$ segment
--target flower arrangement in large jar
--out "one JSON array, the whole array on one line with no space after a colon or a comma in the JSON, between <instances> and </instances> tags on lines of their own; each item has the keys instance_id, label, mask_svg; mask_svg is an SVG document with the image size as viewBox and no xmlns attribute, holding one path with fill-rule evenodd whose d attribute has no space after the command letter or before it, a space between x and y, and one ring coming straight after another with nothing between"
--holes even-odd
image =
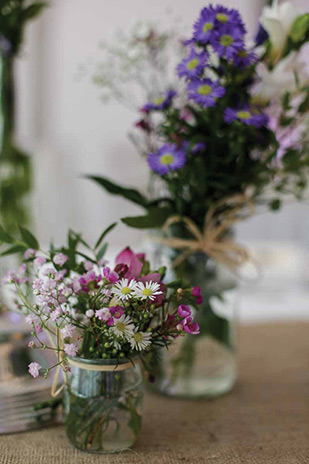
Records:
<instances>
[{"instance_id":1,"label":"flower arrangement in large jar","mask_svg":"<svg viewBox=\"0 0 309 464\"><path fill-rule=\"evenodd\" d=\"M14 290L18 309L26 315L26 320L32 327L33 340L28 344L31 349L52 350L55 354L55 363L50 366L41 366L37 361L29 364L29 372L35 379L41 374L47 377L54 374L53 396L57 396L65 386L64 403L65 422L68 438L76 448L90 452L101 453L117 452L131 447L138 436L141 426L143 387L141 363L148 367L151 353L159 347L168 347L172 341L180 336L192 336L199 333L199 326L194 320L190 305L195 306L201 301L195 297L196 290L179 281L168 284L162 282L165 272L164 267L153 272L144 254L136 254L128 247L116 256L115 265L111 267L103 257L107 244L102 242L110 227L100 237L94 248L90 247L81 236L70 231L67 246L59 248L52 247L46 252L40 251L38 241L26 230L22 228L22 240L15 241L1 230L1 240L11 245L4 251L8 253L25 249L24 262L18 270L8 272L4 282ZM61 371L63 376L63 382L59 381ZM149 380L155 380L149 374Z\"/></svg>"},{"instance_id":2,"label":"flower arrangement in large jar","mask_svg":"<svg viewBox=\"0 0 309 464\"><path fill-rule=\"evenodd\" d=\"M131 200L145 210L145 215L121 219L128 226L147 229L158 228L160 237L156 239L169 256L177 276L195 280L202 289L204 303L198 315L201 330L199 336L180 344L178 351L169 350L169 360L165 366L160 389L166 394L184 396L215 396L229 390L236 380L236 366L234 353L235 333L229 306L233 299L235 283L228 271L237 272L241 265L248 261L249 255L246 249L234 241L233 230L236 223L254 215L257 206L264 205L275 211L279 210L284 196L301 197L306 188L309 160L308 146L309 76L300 57L309 38L309 13L299 13L288 1L280 5L275 1L263 10L256 39L250 44L247 39L245 25L239 12L221 5L204 7L193 27L193 35L186 43L187 55L177 66L176 71L183 86L152 99L141 108L139 129L151 135L157 146L146 154L151 175L157 178L162 188L155 199L133 189L117 185L109 179L96 176L91 177L107 191Z\"/></svg>"}]
</instances>

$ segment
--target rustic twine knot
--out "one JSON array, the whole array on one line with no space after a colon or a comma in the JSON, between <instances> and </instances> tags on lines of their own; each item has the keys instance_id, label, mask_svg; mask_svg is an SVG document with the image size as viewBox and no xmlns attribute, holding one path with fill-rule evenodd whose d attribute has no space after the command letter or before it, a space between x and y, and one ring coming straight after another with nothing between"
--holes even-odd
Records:
<instances>
[{"instance_id":1,"label":"rustic twine knot","mask_svg":"<svg viewBox=\"0 0 309 464\"><path fill-rule=\"evenodd\" d=\"M172 263L174 267L178 266L190 255L195 252L203 252L212 258L235 272L241 266L251 259L248 251L244 246L236 243L231 239L226 237L226 232L228 232L232 226L254 215L255 208L253 203L247 195L243 194L238 194L216 202L208 211L205 217L203 230L201 231L195 223L190 218L177 215L171 216L166 222L163 227L163 232L167 231L171 225L183 222L193 237L192 239L184 239L173 237L169 237L155 238L155 240L163 245L170 247L176 250L184 250Z\"/></svg>"}]
</instances>

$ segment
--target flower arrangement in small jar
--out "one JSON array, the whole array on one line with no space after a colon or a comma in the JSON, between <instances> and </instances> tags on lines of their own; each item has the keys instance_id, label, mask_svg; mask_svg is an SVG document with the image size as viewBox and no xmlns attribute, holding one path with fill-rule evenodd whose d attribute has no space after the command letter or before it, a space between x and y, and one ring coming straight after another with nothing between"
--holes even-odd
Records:
<instances>
[{"instance_id":1,"label":"flower arrangement in small jar","mask_svg":"<svg viewBox=\"0 0 309 464\"><path fill-rule=\"evenodd\" d=\"M65 386L64 403L65 422L68 438L76 448L95 453L117 452L131 447L138 436L141 426L143 387L141 364L148 367L152 352L159 347L168 347L175 338L185 335L190 336L199 334L199 326L194 320L190 305L197 306L201 301L197 291L183 282L161 283L165 273L165 267L153 272L144 254L136 254L129 248L124 249L115 259L115 266L111 267L103 257L107 246L103 241L111 226L100 237L94 248L90 247L81 236L70 231L67 246L59 248L52 247L46 252L40 251L38 242L29 231L21 228L22 239L17 241L0 229L1 241L11 245L3 253L25 250L23 264L15 271L9 271L3 282L13 288L18 309L26 315L26 320L33 328L33 340L28 344L31 349L52 350L55 354L55 363L51 366L42 366L36 362L29 364L29 372L36 379L41 373L46 377L55 373L52 394L56 397ZM59 371L63 372L64 382L59 386ZM150 373L149 380L154 381Z\"/></svg>"},{"instance_id":2,"label":"flower arrangement in small jar","mask_svg":"<svg viewBox=\"0 0 309 464\"><path fill-rule=\"evenodd\" d=\"M302 198L307 187L309 159L308 142L309 107L309 74L302 60L302 54L309 39L309 12L300 13L290 2L279 3L275 0L272 5L264 7L255 40L248 38L245 24L238 10L219 5L205 5L194 24L192 37L183 42L185 56L175 68L179 83L175 87L153 95L140 109L138 125L142 143L143 137L149 142L142 145L156 187L148 196L131 188L125 188L104 177L89 176L109 193L124 197L144 210L140 216L121 218L127 226L145 229L158 229L157 234L152 234L165 261L170 263L178 277L185 277L201 287L204 298L202 310L198 314L201 331L198 337L184 340L177 353L167 352L164 357L171 359L164 365L161 391L172 396L188 397L217 396L231 389L236 379L234 311L236 281L235 277L242 265L249 261L250 253L234 240L234 225L252 216L261 205L274 211L281 209L284 197Z\"/></svg>"}]
</instances>

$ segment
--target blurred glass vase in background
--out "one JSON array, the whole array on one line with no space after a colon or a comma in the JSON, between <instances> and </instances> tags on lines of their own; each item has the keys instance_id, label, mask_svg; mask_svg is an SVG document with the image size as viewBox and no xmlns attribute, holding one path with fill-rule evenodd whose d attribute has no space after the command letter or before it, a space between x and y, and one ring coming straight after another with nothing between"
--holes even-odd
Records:
<instances>
[{"instance_id":1,"label":"blurred glass vase in background","mask_svg":"<svg viewBox=\"0 0 309 464\"><path fill-rule=\"evenodd\" d=\"M7 231L14 231L19 223L23 225L29 223L30 216L29 199L32 182L32 174L31 159L15 145L15 102L14 69L15 56L10 50L9 44L3 44L4 38L0 44L0 212L1 222Z\"/></svg>"},{"instance_id":2,"label":"blurred glass vase in background","mask_svg":"<svg viewBox=\"0 0 309 464\"><path fill-rule=\"evenodd\" d=\"M155 361L155 381L152 386L155 391L169 396L189 398L216 397L231 390L237 378L236 345L236 319L237 289L235 277L223 267L218 265L203 253L194 253L185 259L175 270L175 278L184 278L188 281L198 285L203 298L203 302L195 313L195 320L199 325L200 333L194 337L186 336L179 336L167 351L160 350L158 357ZM199 299L199 289L196 287L196 295Z\"/></svg>"}]
</instances>

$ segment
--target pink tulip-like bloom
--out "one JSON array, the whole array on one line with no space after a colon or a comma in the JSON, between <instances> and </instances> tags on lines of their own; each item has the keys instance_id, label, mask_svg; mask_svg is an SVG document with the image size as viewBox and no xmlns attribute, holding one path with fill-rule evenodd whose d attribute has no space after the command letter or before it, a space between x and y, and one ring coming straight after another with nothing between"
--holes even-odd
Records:
<instances>
[{"instance_id":1,"label":"pink tulip-like bloom","mask_svg":"<svg viewBox=\"0 0 309 464\"><path fill-rule=\"evenodd\" d=\"M67 355L71 357L75 357L77 353L78 350L76 345L74 344L64 344L64 351Z\"/></svg>"},{"instance_id":2,"label":"pink tulip-like bloom","mask_svg":"<svg viewBox=\"0 0 309 464\"><path fill-rule=\"evenodd\" d=\"M199 334L200 331L198 323L194 322L194 321L193 317L190 316L183 320L183 328L186 332L190 334L195 335Z\"/></svg>"},{"instance_id":3,"label":"pink tulip-like bloom","mask_svg":"<svg viewBox=\"0 0 309 464\"><path fill-rule=\"evenodd\" d=\"M40 364L36 362L31 362L33 363L30 363L28 367L29 367L28 371L32 376L32 377L36 379L39 375L39 372L41 368L41 366Z\"/></svg>"},{"instance_id":4,"label":"pink tulip-like bloom","mask_svg":"<svg viewBox=\"0 0 309 464\"><path fill-rule=\"evenodd\" d=\"M191 308L188 306L183 304L179 306L177 312L180 317L184 319L190 316L191 316Z\"/></svg>"},{"instance_id":5,"label":"pink tulip-like bloom","mask_svg":"<svg viewBox=\"0 0 309 464\"><path fill-rule=\"evenodd\" d=\"M103 276L111 283L115 283L119 280L119 276L117 272L113 271L108 267L105 267L103 270Z\"/></svg>"},{"instance_id":6,"label":"pink tulip-like bloom","mask_svg":"<svg viewBox=\"0 0 309 464\"><path fill-rule=\"evenodd\" d=\"M70 258L62 253L58 253L54 256L53 261L56 265L58 265L63 266L69 259Z\"/></svg>"},{"instance_id":7,"label":"pink tulip-like bloom","mask_svg":"<svg viewBox=\"0 0 309 464\"><path fill-rule=\"evenodd\" d=\"M193 295L196 299L196 304L198 305L203 303L203 297L201 293L201 290L199 286L195 286L197 287L193 287L192 292L192 297Z\"/></svg>"}]
</instances>

